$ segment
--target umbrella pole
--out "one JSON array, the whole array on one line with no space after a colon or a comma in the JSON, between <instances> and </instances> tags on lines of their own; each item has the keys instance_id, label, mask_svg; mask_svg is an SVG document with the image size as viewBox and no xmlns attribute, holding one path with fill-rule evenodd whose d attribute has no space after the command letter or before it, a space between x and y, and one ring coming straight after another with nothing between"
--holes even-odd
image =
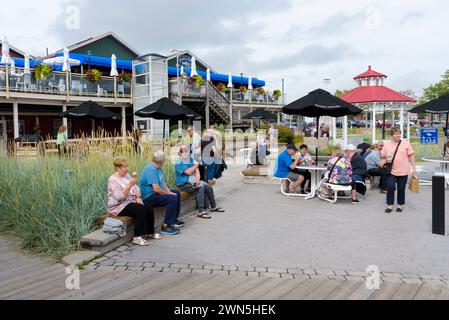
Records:
<instances>
[{"instance_id":1,"label":"umbrella pole","mask_svg":"<svg viewBox=\"0 0 449 320\"><path fill-rule=\"evenodd\" d=\"M317 134L316 132L317 136L316 149L316 166L318 166L318 152L319 136L319 121L320 117L317 117Z\"/></svg>"}]
</instances>

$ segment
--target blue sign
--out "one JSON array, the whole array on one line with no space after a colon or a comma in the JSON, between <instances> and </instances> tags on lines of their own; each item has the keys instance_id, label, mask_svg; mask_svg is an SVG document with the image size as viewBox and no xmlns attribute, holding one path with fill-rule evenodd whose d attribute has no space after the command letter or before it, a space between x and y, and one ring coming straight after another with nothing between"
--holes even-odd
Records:
<instances>
[{"instance_id":1,"label":"blue sign","mask_svg":"<svg viewBox=\"0 0 449 320\"><path fill-rule=\"evenodd\" d=\"M421 144L426 144L424 145L433 144L438 144L438 129L436 128L424 128L422 129L421 130Z\"/></svg>"}]
</instances>

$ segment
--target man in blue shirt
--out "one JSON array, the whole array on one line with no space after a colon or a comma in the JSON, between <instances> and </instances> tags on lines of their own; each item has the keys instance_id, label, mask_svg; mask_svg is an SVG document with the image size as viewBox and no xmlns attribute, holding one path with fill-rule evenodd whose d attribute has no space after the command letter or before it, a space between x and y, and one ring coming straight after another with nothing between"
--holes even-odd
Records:
<instances>
[{"instance_id":1,"label":"man in blue shirt","mask_svg":"<svg viewBox=\"0 0 449 320\"><path fill-rule=\"evenodd\" d=\"M180 192L177 190L170 190L164 180L162 169L165 159L165 154L161 151L157 151L153 156L152 162L143 169L140 179L140 187L144 204L153 208L156 207L165 207L166 209L164 223L161 228L161 234L171 235L175 235L179 233L179 228L185 225L184 223L178 219L180 212L180 205L181 201Z\"/></svg>"},{"instance_id":2,"label":"man in blue shirt","mask_svg":"<svg viewBox=\"0 0 449 320\"><path fill-rule=\"evenodd\" d=\"M294 182L292 187L289 183L291 182L287 181L287 188L286 192L295 193L304 180L304 176L297 173L293 171L297 168L301 157L298 157L294 160L292 160L292 156L294 156L298 150L294 144L288 144L287 149L280 153L277 159L274 176L277 178L286 178Z\"/></svg>"},{"instance_id":3,"label":"man in blue shirt","mask_svg":"<svg viewBox=\"0 0 449 320\"><path fill-rule=\"evenodd\" d=\"M190 193L196 193L197 206L198 210L198 217L206 219L210 219L211 217L205 210L205 196L207 196L211 206L211 212L225 212L222 208L217 207L213 189L209 184L204 181L201 181L197 162L192 159L189 148L185 145L180 147L180 157L175 162L175 171L176 185L183 191Z\"/></svg>"}]
</instances>

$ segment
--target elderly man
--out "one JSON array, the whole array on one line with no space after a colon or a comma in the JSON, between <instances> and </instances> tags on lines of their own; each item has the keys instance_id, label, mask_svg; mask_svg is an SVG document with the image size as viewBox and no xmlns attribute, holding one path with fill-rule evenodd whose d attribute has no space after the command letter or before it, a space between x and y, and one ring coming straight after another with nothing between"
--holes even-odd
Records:
<instances>
[{"instance_id":1,"label":"elderly man","mask_svg":"<svg viewBox=\"0 0 449 320\"><path fill-rule=\"evenodd\" d=\"M288 181L287 184L287 188L286 192L295 193L304 180L304 176L298 173L294 172L297 168L301 159L298 156L294 161L292 158L298 150L294 144L288 144L287 149L280 153L277 159L274 176L277 178L286 178L294 182L292 187Z\"/></svg>"},{"instance_id":2,"label":"elderly man","mask_svg":"<svg viewBox=\"0 0 449 320\"><path fill-rule=\"evenodd\" d=\"M351 179L353 184L352 195L352 201L354 204L360 202L357 198L356 182L364 182L367 176L367 165L364 159L358 154L355 145L350 144L345 147L345 157L350 161L352 169L352 175ZM358 190L363 194L367 191L365 190Z\"/></svg>"},{"instance_id":3,"label":"elderly man","mask_svg":"<svg viewBox=\"0 0 449 320\"><path fill-rule=\"evenodd\" d=\"M165 155L163 151L158 151L153 154L152 162L145 166L141 174L140 181L140 187L144 204L152 208L159 207L165 207L166 209L164 223L161 228L161 234L170 235L175 235L179 233L179 228L184 226L184 222L179 220L181 198L179 190L170 190L167 185L164 179L162 169L165 159Z\"/></svg>"}]
</instances>

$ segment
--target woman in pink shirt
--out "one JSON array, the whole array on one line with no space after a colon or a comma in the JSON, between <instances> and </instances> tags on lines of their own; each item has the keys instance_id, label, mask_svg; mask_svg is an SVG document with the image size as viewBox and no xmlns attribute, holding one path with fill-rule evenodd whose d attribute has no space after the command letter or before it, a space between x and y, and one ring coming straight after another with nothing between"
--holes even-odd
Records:
<instances>
[{"instance_id":1,"label":"woman in pink shirt","mask_svg":"<svg viewBox=\"0 0 449 320\"><path fill-rule=\"evenodd\" d=\"M132 243L139 245L146 246L150 243L142 236L147 236L156 239L161 239L160 235L154 232L154 213L152 208L145 206L141 198L141 193L140 188L136 185L137 181L137 177L131 177L128 173L128 161L124 158L118 158L113 162L117 172L111 176L108 181L108 211L110 216L129 216L134 218L134 237Z\"/></svg>"},{"instance_id":2,"label":"woman in pink shirt","mask_svg":"<svg viewBox=\"0 0 449 320\"><path fill-rule=\"evenodd\" d=\"M384 143L384 146L381 152L381 157L389 163L393 162L391 173L392 174L387 176L387 206L386 213L391 213L393 209L394 203L396 184L397 186L397 207L396 212L402 212L405 204L405 193L408 177L410 173L410 164L411 164L413 175L416 175L416 162L414 152L411 145L408 141L401 141L401 131L394 127L390 132L392 139ZM392 160L397 149L396 157Z\"/></svg>"}]
</instances>

